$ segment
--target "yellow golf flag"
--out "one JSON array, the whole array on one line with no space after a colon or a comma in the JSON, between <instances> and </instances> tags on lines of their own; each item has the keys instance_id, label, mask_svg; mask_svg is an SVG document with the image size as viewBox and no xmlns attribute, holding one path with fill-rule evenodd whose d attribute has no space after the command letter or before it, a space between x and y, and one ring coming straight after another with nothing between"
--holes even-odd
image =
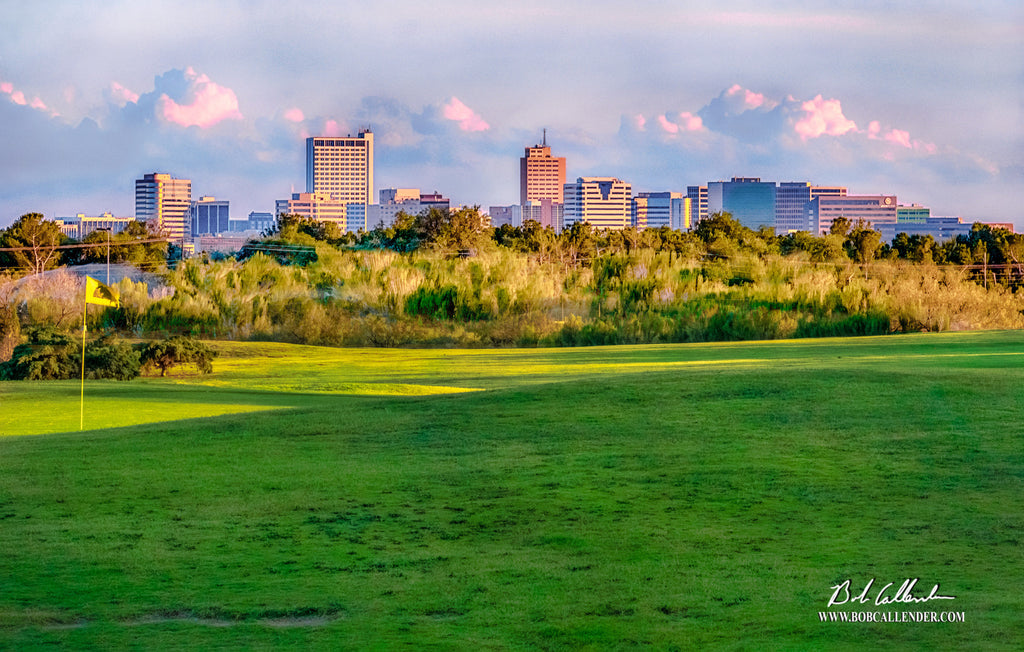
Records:
<instances>
[{"instance_id":1,"label":"yellow golf flag","mask_svg":"<svg viewBox=\"0 0 1024 652\"><path fill-rule=\"evenodd\" d=\"M94 279L87 276L86 291L86 303L115 307L119 307L119 294L117 290Z\"/></svg>"}]
</instances>

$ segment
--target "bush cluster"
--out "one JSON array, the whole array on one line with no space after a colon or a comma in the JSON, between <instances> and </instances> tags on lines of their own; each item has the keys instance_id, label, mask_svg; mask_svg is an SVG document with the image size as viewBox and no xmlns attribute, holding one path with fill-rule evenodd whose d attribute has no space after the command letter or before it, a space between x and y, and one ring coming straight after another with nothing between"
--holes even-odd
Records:
<instances>
[{"instance_id":1,"label":"bush cluster","mask_svg":"<svg viewBox=\"0 0 1024 652\"><path fill-rule=\"evenodd\" d=\"M147 370L160 369L162 377L169 369L182 364L193 364L199 373L211 373L212 361L216 354L204 343L192 338L177 336L163 340L133 345L110 333L85 344L83 361L82 341L76 341L68 334L49 326L29 328L27 332L27 341L16 346L10 359L0 364L0 380L67 380L79 378L84 371L86 379L132 380Z\"/></svg>"}]
</instances>

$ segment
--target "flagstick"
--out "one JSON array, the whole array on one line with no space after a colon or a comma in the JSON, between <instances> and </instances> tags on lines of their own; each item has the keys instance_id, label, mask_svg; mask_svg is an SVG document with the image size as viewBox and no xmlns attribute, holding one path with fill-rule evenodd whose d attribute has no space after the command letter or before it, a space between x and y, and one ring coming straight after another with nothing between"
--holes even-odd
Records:
<instances>
[{"instance_id":1,"label":"flagstick","mask_svg":"<svg viewBox=\"0 0 1024 652\"><path fill-rule=\"evenodd\" d=\"M87 313L88 297L86 294L86 299L83 305L83 331L82 344L82 363L81 390L80 413L80 431L84 429L84 383L85 363L84 354L85 356L86 333L86 321Z\"/></svg>"}]
</instances>

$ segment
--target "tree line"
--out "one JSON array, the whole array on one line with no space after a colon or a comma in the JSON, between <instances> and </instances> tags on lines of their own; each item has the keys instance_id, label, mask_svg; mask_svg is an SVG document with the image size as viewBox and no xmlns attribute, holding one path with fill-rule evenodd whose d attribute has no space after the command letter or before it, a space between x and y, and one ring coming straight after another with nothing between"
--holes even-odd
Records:
<instances>
[{"instance_id":1,"label":"tree line","mask_svg":"<svg viewBox=\"0 0 1024 652\"><path fill-rule=\"evenodd\" d=\"M0 232L0 269L13 273L27 273L36 274L62 266L104 262L125 263L141 268L150 269L166 266L168 253L168 240L141 222L129 222L124 230L114 234L101 230L93 231L79 241L64 235L57 224L38 213L24 214L9 227Z\"/></svg>"},{"instance_id":2,"label":"tree line","mask_svg":"<svg viewBox=\"0 0 1024 652\"><path fill-rule=\"evenodd\" d=\"M145 338L185 335L203 338L262 339L313 344L365 346L519 346L670 342L871 334L933 330L1024 327L1024 295L1014 291L1013 270L1021 242L1019 236L977 224L969 234L939 246L927 237L898 237L888 245L868 226L837 220L829 234L775 234L769 229L751 230L726 214L713 215L688 233L666 229L599 231L582 222L557 233L536 223L490 228L475 207L450 212L429 210L416 215L400 214L394 224L359 233L342 233L334 225L283 215L278 228L247 248L245 257L200 257L184 260L162 272L158 284L120 280L121 307L88 312L89 331ZM81 291L74 278L58 270L27 285L0 284L0 303L22 328L49 325L67 332L81 326ZM998 276L978 280L968 266L985 261L994 267L1007 260ZM18 342L0 331L0 347L9 352Z\"/></svg>"}]
</instances>

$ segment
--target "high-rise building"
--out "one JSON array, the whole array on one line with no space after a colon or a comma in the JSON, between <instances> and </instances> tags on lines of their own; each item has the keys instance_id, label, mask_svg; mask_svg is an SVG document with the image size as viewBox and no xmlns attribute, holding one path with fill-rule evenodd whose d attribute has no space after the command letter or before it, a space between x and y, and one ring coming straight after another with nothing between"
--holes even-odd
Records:
<instances>
[{"instance_id":1,"label":"high-rise building","mask_svg":"<svg viewBox=\"0 0 1024 652\"><path fill-rule=\"evenodd\" d=\"M691 228L708 217L708 190L707 186L687 186L687 196L691 201L692 218L693 222Z\"/></svg>"},{"instance_id":2,"label":"high-rise building","mask_svg":"<svg viewBox=\"0 0 1024 652\"><path fill-rule=\"evenodd\" d=\"M720 181L708 183L708 213L726 212L746 227L756 230L765 226L775 228L776 186L774 182L762 182L759 177L733 177L730 182Z\"/></svg>"},{"instance_id":3,"label":"high-rise building","mask_svg":"<svg viewBox=\"0 0 1024 652\"><path fill-rule=\"evenodd\" d=\"M551 148L546 145L546 129L541 144L525 148L525 154L520 160L520 179L521 193L520 204L524 205L531 201L537 201L546 199L559 203L563 203L563 189L566 182L566 159L562 157L552 157Z\"/></svg>"},{"instance_id":4,"label":"high-rise building","mask_svg":"<svg viewBox=\"0 0 1024 652\"><path fill-rule=\"evenodd\" d=\"M693 211L693 204L691 198L681 196L677 198L673 197L671 200L671 219L670 228L677 230L692 230L696 224Z\"/></svg>"},{"instance_id":5,"label":"high-rise building","mask_svg":"<svg viewBox=\"0 0 1024 652\"><path fill-rule=\"evenodd\" d=\"M374 162L373 134L368 128L359 132L358 136L337 137L315 136L306 139L306 192L317 195L329 195L332 200L344 203L358 203L369 204L373 203Z\"/></svg>"},{"instance_id":6,"label":"high-rise building","mask_svg":"<svg viewBox=\"0 0 1024 652\"><path fill-rule=\"evenodd\" d=\"M777 235L800 231L816 233L816 224L810 224L808 210L810 202L813 198L820 196L842 197L847 195L847 188L837 186L814 186L807 182L781 182L778 186L776 192L775 227Z\"/></svg>"},{"instance_id":7,"label":"high-rise building","mask_svg":"<svg viewBox=\"0 0 1024 652\"><path fill-rule=\"evenodd\" d=\"M817 235L828 233L835 219L842 217L854 224L861 223L877 228L883 224L897 224L897 196L834 196L822 195L812 199L808 207L809 221L816 227L812 232Z\"/></svg>"},{"instance_id":8,"label":"high-rise building","mask_svg":"<svg viewBox=\"0 0 1024 652\"><path fill-rule=\"evenodd\" d=\"M176 179L165 173L145 174L142 179L135 180L135 189L136 219L153 225L173 240L183 240L190 232L190 225L186 222L191 202L191 181L187 179Z\"/></svg>"},{"instance_id":9,"label":"high-rise building","mask_svg":"<svg viewBox=\"0 0 1024 652\"><path fill-rule=\"evenodd\" d=\"M231 231L230 225L229 202L225 200L218 200L210 196L204 196L190 203L189 218L191 236L197 236L207 234L216 234Z\"/></svg>"},{"instance_id":10,"label":"high-rise building","mask_svg":"<svg viewBox=\"0 0 1024 652\"><path fill-rule=\"evenodd\" d=\"M575 183L565 183L564 188L564 226L567 228L578 222L588 222L598 229L621 230L631 225L631 184L613 177L579 177Z\"/></svg>"},{"instance_id":11,"label":"high-rise building","mask_svg":"<svg viewBox=\"0 0 1024 652\"><path fill-rule=\"evenodd\" d=\"M686 199L681 192L643 192L632 199L631 224L638 229L667 227L672 228L682 228L674 225L682 220L680 216L682 208L685 204L682 200Z\"/></svg>"},{"instance_id":12,"label":"high-rise building","mask_svg":"<svg viewBox=\"0 0 1024 652\"><path fill-rule=\"evenodd\" d=\"M550 227L557 232L561 232L564 222L564 204L548 199L531 200L520 206L520 224L524 223L529 220L536 222L543 227Z\"/></svg>"}]
</instances>

